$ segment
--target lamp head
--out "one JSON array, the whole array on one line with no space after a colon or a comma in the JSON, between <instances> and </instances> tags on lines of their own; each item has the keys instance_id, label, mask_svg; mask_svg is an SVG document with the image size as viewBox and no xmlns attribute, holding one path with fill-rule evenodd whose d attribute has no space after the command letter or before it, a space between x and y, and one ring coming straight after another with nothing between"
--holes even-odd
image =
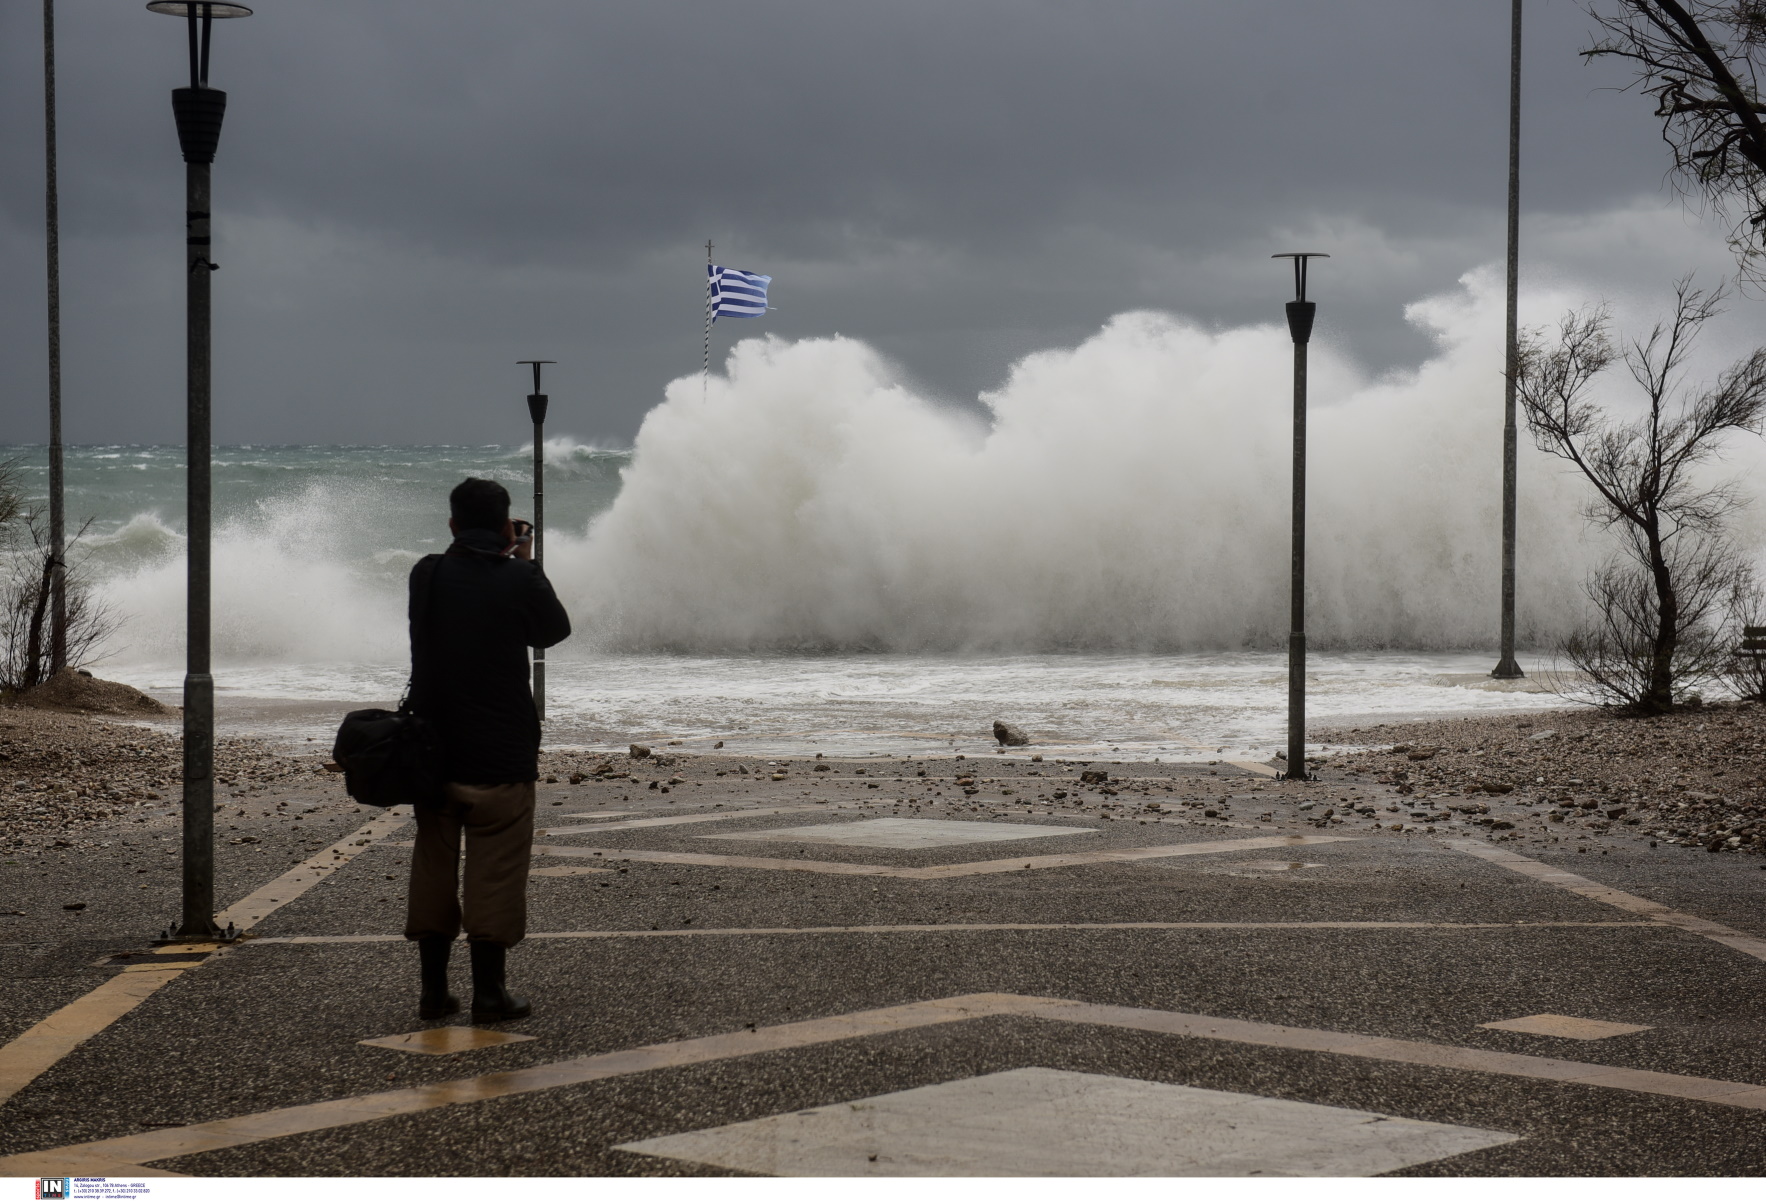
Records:
<instances>
[{"instance_id":1,"label":"lamp head","mask_svg":"<svg viewBox=\"0 0 1766 1201\"><path fill-rule=\"evenodd\" d=\"M241 4L212 2L208 0L152 0L145 6L152 12L184 18L188 28L191 89L207 89L207 80L211 21L215 19L240 18L254 15L251 8Z\"/></svg>"},{"instance_id":2,"label":"lamp head","mask_svg":"<svg viewBox=\"0 0 1766 1201\"><path fill-rule=\"evenodd\" d=\"M1331 256L1321 252L1291 252L1272 255L1271 258L1289 258L1293 260L1296 295L1296 299L1302 302L1306 300L1307 265L1309 259L1315 257L1322 258Z\"/></svg>"},{"instance_id":3,"label":"lamp head","mask_svg":"<svg viewBox=\"0 0 1766 1201\"><path fill-rule=\"evenodd\" d=\"M145 6L152 12L181 17L192 16L192 10L197 10L194 15L212 17L218 19L244 17L253 15L253 10L247 6L229 3L211 3L194 0L187 2L183 0L153 0Z\"/></svg>"},{"instance_id":4,"label":"lamp head","mask_svg":"<svg viewBox=\"0 0 1766 1201\"><path fill-rule=\"evenodd\" d=\"M542 365L552 365L557 361L545 360L520 360L517 365L529 365L533 366L534 388L534 394L539 394L541 387L541 371Z\"/></svg>"}]
</instances>

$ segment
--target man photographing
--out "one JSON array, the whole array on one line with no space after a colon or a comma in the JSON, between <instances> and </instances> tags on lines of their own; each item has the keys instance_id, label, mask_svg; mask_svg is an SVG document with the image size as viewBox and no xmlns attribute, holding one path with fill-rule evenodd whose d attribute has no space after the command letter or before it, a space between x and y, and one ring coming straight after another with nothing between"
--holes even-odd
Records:
<instances>
[{"instance_id":1,"label":"man photographing","mask_svg":"<svg viewBox=\"0 0 1766 1201\"><path fill-rule=\"evenodd\" d=\"M509 493L494 481L468 478L450 493L452 544L444 554L422 558L410 574L411 709L433 727L443 751L447 783L440 806L418 806L405 935L419 946L421 975L420 1018L436 1019L458 1011L460 1002L448 992L450 947L464 927L471 956L473 1022L493 1022L525 1017L532 1006L506 990L505 953L526 934L526 898L541 731L531 690L528 649L551 647L570 635L570 620L532 556L531 524L511 521ZM463 837L465 856L462 885L460 863Z\"/></svg>"}]
</instances>

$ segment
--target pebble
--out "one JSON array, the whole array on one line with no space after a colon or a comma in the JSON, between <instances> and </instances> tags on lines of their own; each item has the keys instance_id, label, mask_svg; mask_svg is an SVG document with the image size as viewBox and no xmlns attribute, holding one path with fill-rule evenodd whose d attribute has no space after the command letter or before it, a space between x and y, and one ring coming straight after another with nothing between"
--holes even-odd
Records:
<instances>
[{"instance_id":1,"label":"pebble","mask_svg":"<svg viewBox=\"0 0 1766 1201\"><path fill-rule=\"evenodd\" d=\"M70 834L136 811L165 809L154 802L177 803L181 795L182 743L177 725L146 725L20 706L0 706L0 819L0 851L67 845ZM292 754L257 739L224 737L216 740L215 756L217 804L249 789L288 784L324 774L325 752Z\"/></svg>"},{"instance_id":2,"label":"pebble","mask_svg":"<svg viewBox=\"0 0 1766 1201\"><path fill-rule=\"evenodd\" d=\"M1553 728L1532 732L1533 720L1508 717L1468 718L1319 732L1334 742L1365 745L1393 740L1387 747L1333 757L1332 766L1411 793L1444 799L1451 794L1497 796L1517 809L1504 817L1531 821L1573 822L1597 833L1608 829L1682 846L1702 846L1714 852L1766 854L1766 706L1738 702L1717 704L1651 718L1626 718L1599 709L1552 714ZM1419 761L1415 749L1435 748L1434 756Z\"/></svg>"}]
</instances>

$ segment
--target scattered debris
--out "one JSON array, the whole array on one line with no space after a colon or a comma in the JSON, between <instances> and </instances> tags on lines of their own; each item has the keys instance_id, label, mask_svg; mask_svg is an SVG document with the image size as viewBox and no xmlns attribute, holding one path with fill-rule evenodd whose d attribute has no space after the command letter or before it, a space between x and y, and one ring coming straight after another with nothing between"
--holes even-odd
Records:
<instances>
[{"instance_id":1,"label":"scattered debris","mask_svg":"<svg viewBox=\"0 0 1766 1201\"><path fill-rule=\"evenodd\" d=\"M1416 740L1396 743L1389 750L1342 755L1331 762L1352 777L1363 776L1463 813L1488 813L1487 805L1445 804L1451 796L1500 796L1517 837L1546 825L1556 835L1629 831L1640 839L1717 851L1766 853L1766 705L1738 703L1714 704L1649 718L1628 718L1595 708L1551 713L1551 726L1535 730L1535 720L1497 717L1457 719L1328 732L1330 740L1367 745L1384 733ZM1405 757L1404 770L1392 768L1393 756ZM1416 752L1431 749L1436 753L1419 760Z\"/></svg>"},{"instance_id":2,"label":"scattered debris","mask_svg":"<svg viewBox=\"0 0 1766 1201\"><path fill-rule=\"evenodd\" d=\"M167 722L162 728L59 710L14 705L0 707L0 849L13 850L64 845L76 831L143 810L156 809L152 802L177 802L182 790L182 744L176 727ZM324 787L341 795L341 783L325 775L320 754L286 754L255 738L220 737L215 745L215 800L221 805L249 792L324 779Z\"/></svg>"}]
</instances>

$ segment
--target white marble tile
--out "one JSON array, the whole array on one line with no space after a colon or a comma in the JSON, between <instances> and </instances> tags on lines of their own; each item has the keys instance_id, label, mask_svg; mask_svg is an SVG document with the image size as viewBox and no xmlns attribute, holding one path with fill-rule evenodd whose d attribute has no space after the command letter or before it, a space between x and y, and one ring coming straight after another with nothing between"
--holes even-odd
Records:
<instances>
[{"instance_id":1,"label":"white marble tile","mask_svg":"<svg viewBox=\"0 0 1766 1201\"><path fill-rule=\"evenodd\" d=\"M700 836L724 840L813 842L833 845L909 849L1058 836L1092 835L1098 832L1084 828L992 822L897 818L884 818L859 821Z\"/></svg>"},{"instance_id":2,"label":"white marble tile","mask_svg":"<svg viewBox=\"0 0 1766 1201\"><path fill-rule=\"evenodd\" d=\"M1043 1068L1024 1068L693 1132L623 1144L622 1150L777 1176L1012 1176L1335 1177L1368 1176L1513 1141L1517 1135L1286 1100Z\"/></svg>"}]
</instances>

